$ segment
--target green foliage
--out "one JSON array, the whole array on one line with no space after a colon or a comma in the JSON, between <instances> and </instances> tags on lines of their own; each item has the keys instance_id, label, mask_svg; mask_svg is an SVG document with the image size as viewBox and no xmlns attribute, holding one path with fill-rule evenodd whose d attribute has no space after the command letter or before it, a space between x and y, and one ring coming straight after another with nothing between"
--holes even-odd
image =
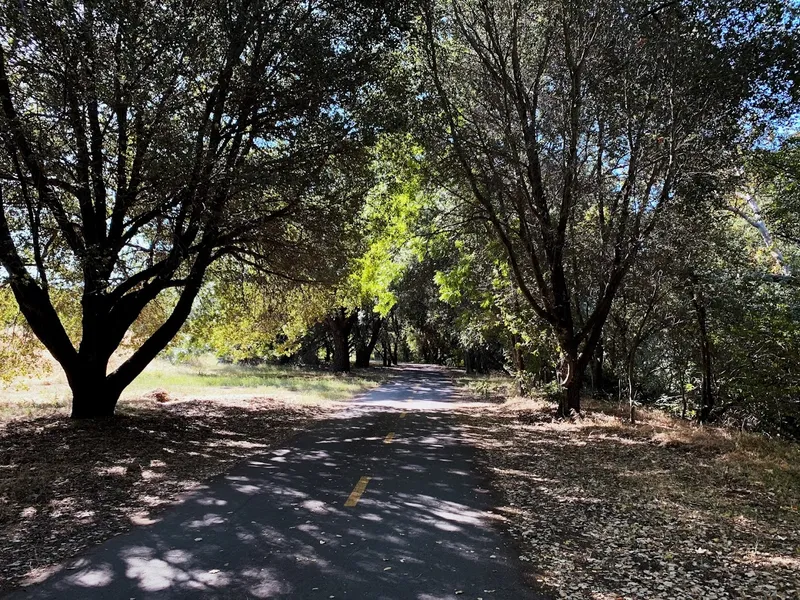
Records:
<instances>
[{"instance_id":1,"label":"green foliage","mask_svg":"<svg viewBox=\"0 0 800 600\"><path fill-rule=\"evenodd\" d=\"M22 316L11 292L7 287L1 287L0 292L0 381L7 384L20 377L35 376L44 374L50 371L52 365L43 356L45 349L33 334Z\"/></svg>"},{"instance_id":2,"label":"green foliage","mask_svg":"<svg viewBox=\"0 0 800 600\"><path fill-rule=\"evenodd\" d=\"M429 201L422 187L418 164L413 157L414 149L406 137L387 134L379 139L372 151L370 171L371 188L364 190L362 208L339 245L328 247L327 269L316 273L315 277L293 281L270 275L259 269L259 265L247 266L228 261L213 270L211 283L201 295L184 334L172 346L214 351L219 356L234 360L253 358L276 359L298 353L305 339L314 334L315 329L333 310L364 311L364 319L373 315L385 319L397 303L396 287L410 265L419 260L423 252L423 242L418 233L420 219Z\"/></svg>"},{"instance_id":3,"label":"green foliage","mask_svg":"<svg viewBox=\"0 0 800 600\"><path fill-rule=\"evenodd\" d=\"M407 136L387 135L381 138L374 151L372 167L376 183L369 193L362 218L364 233L362 241L366 248L363 254L354 260L350 277L350 297L340 304L354 307L371 305L376 313L385 318L398 301L393 288L410 264L421 257L423 252L422 241L419 232L423 209L431 203L423 188L416 157L421 152Z\"/></svg>"},{"instance_id":4,"label":"green foliage","mask_svg":"<svg viewBox=\"0 0 800 600\"><path fill-rule=\"evenodd\" d=\"M800 375L795 367L800 341L800 289L792 283L794 277L782 275L775 279L776 262L764 249L764 242L758 231L738 215L718 209L709 204L700 204L666 222L652 245L647 248L619 295L604 333L606 356L605 390L620 386L615 395L657 405L690 418L700 413L703 373L700 349L702 340L695 300L704 305L712 362L710 375L715 403L712 415L719 420L740 426L791 436L800 434ZM791 259L796 250L784 239L781 244L790 272L798 266ZM708 211L709 218L699 219L697 214Z\"/></svg>"},{"instance_id":5,"label":"green foliage","mask_svg":"<svg viewBox=\"0 0 800 600\"><path fill-rule=\"evenodd\" d=\"M781 143L777 150L759 150L753 153L749 168L759 192L759 196L763 201L766 216L772 228L773 233L778 239L796 246L800 243L800 134L796 134Z\"/></svg>"},{"instance_id":6,"label":"green foliage","mask_svg":"<svg viewBox=\"0 0 800 600\"><path fill-rule=\"evenodd\" d=\"M327 310L329 294L318 285L293 283L281 278L261 276L250 267L226 261L214 270L211 281L201 294L186 326L179 337L172 344L170 352L176 355L212 352L221 358L232 361L239 361L257 358L270 360L289 355L296 351L307 329L324 317Z\"/></svg>"}]
</instances>

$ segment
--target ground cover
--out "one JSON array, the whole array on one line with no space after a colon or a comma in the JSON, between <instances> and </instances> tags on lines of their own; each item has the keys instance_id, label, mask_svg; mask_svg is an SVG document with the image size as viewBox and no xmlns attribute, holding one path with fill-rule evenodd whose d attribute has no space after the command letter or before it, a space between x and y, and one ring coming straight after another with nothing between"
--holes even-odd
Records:
<instances>
[{"instance_id":1,"label":"ground cover","mask_svg":"<svg viewBox=\"0 0 800 600\"><path fill-rule=\"evenodd\" d=\"M378 385L391 376L379 367L366 370L355 370L352 374L344 376L326 371L268 364L252 365L221 363L208 354L184 362L172 363L163 359L155 360L123 393L121 406L154 393L165 393L169 399L205 399L266 397L306 404L316 404L345 399ZM0 389L0 422L17 417L31 418L51 414L68 414L71 394L63 372L54 364L44 375L16 379Z\"/></svg>"},{"instance_id":2,"label":"ground cover","mask_svg":"<svg viewBox=\"0 0 800 600\"><path fill-rule=\"evenodd\" d=\"M520 560L534 585L559 597L600 600L647 599L799 598L800 586L800 445L714 427L701 428L655 411L641 410L637 425L627 424L622 407L590 402L584 417L568 423L554 421L554 405L544 400L510 398L491 407L460 413L466 439L479 449L479 460L502 499L498 511L518 545Z\"/></svg>"},{"instance_id":3,"label":"ground cover","mask_svg":"<svg viewBox=\"0 0 800 600\"><path fill-rule=\"evenodd\" d=\"M374 386L388 376L379 369L343 376L288 367L224 365L205 359L197 363L174 365L160 360L150 367L126 393L118 408L118 418L105 421L69 421L68 416L68 390L57 374L6 389L0 397L0 591L48 576L60 561L133 526L158 520L159 511L238 461L281 443L341 406L341 401Z\"/></svg>"}]
</instances>

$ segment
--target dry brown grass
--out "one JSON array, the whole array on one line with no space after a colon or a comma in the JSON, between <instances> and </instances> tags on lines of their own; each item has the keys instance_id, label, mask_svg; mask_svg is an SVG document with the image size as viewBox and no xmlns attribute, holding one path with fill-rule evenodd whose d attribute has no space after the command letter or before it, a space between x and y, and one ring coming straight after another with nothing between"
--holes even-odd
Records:
<instances>
[{"instance_id":1,"label":"dry brown grass","mask_svg":"<svg viewBox=\"0 0 800 600\"><path fill-rule=\"evenodd\" d=\"M795 493L800 489L800 444L789 440L717 426L699 425L695 422L678 418L658 409L637 407L634 425L630 421L628 409L615 403L600 402L590 399L584 400L582 416L571 422L560 422L552 419L553 404L543 398L527 398L511 397L498 407L499 414L514 412L539 420L549 421L551 427L590 433L602 431L606 434L616 434L627 438L643 440L663 447L695 452L715 454L723 461L753 475L753 482L759 482L766 476L771 487L780 486Z\"/></svg>"},{"instance_id":2,"label":"dry brown grass","mask_svg":"<svg viewBox=\"0 0 800 600\"><path fill-rule=\"evenodd\" d=\"M636 425L629 423L626 407L587 401L583 415L569 423L553 420L554 406L543 399L510 398L498 405L461 414L467 438L481 450L481 460L504 499L502 510L520 547L520 556L540 586L565 598L693 599L698 598L800 598L800 444L716 427L700 427L656 410L638 409Z\"/></svg>"}]
</instances>

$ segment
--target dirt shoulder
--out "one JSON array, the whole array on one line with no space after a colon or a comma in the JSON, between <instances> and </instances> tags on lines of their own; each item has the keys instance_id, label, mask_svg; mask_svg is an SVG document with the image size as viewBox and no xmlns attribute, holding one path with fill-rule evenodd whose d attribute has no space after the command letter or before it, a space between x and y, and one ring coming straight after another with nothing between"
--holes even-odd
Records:
<instances>
[{"instance_id":1,"label":"dirt shoulder","mask_svg":"<svg viewBox=\"0 0 800 600\"><path fill-rule=\"evenodd\" d=\"M713 428L701 428L655 413L642 413L643 422L633 426L597 407L576 423L554 423L549 403L517 400L460 414L466 438L479 449L479 459L502 499L501 513L518 544L520 559L537 586L559 597L600 600L649 599L800 598L800 445Z\"/></svg>"},{"instance_id":2,"label":"dirt shoulder","mask_svg":"<svg viewBox=\"0 0 800 600\"><path fill-rule=\"evenodd\" d=\"M59 563L86 548L137 525L155 521L162 509L176 501L181 494L201 486L203 480L227 470L233 463L281 443L331 412L316 406L298 406L264 398L247 400L195 401L160 404L151 400L124 404L120 416L109 421L75 422L58 415L12 420L0 426L0 593L46 577Z\"/></svg>"}]
</instances>

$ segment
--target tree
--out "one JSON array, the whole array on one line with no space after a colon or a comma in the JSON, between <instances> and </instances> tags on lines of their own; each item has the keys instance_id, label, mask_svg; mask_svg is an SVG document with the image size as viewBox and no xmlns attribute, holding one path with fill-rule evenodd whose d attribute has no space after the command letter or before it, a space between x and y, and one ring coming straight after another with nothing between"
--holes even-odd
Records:
<instances>
[{"instance_id":1,"label":"tree","mask_svg":"<svg viewBox=\"0 0 800 600\"><path fill-rule=\"evenodd\" d=\"M327 307L315 284L290 280L284 275L269 275L249 265L229 259L222 259L212 266L207 276L207 284L198 296L190 316L179 335L174 339L169 350L178 353L214 353L218 358L228 361L284 361L300 352L313 363L312 350L305 342L306 335L322 318ZM336 263L336 258L332 256L329 265ZM313 354L318 349L318 345L313 348Z\"/></svg>"},{"instance_id":2,"label":"tree","mask_svg":"<svg viewBox=\"0 0 800 600\"><path fill-rule=\"evenodd\" d=\"M407 136L395 133L382 135L374 149L371 169L376 182L368 194L359 222L362 228L361 237L354 245L348 271L332 290L330 311L325 321L333 339L333 370L350 371L350 347L355 349L357 367L366 368L380 338L381 331L397 302L395 287L406 271L420 257L421 243L417 230L421 212L427 201L420 182L419 167L411 157L415 151Z\"/></svg>"},{"instance_id":3,"label":"tree","mask_svg":"<svg viewBox=\"0 0 800 600\"><path fill-rule=\"evenodd\" d=\"M680 204L683 210L673 210L656 237L651 238L621 288L604 331L607 369L620 383L620 397L624 396L627 379L629 396L635 396L637 403L654 404L702 422L718 422L796 437L800 421L799 380L794 364L800 342L800 288L785 284L786 279L757 228L728 209L713 190L700 188L690 202ZM785 243L785 268L796 271L796 249ZM739 196L737 187L727 193L732 199ZM769 207L772 201L763 195L764 207ZM774 223L766 220L765 225L772 230Z\"/></svg>"},{"instance_id":4,"label":"tree","mask_svg":"<svg viewBox=\"0 0 800 600\"><path fill-rule=\"evenodd\" d=\"M360 317L362 317L356 325L355 331L357 335L355 341L355 364L356 368L368 368L370 365L370 360L380 338L381 329L385 326L385 317L378 314L370 307L361 311Z\"/></svg>"},{"instance_id":5,"label":"tree","mask_svg":"<svg viewBox=\"0 0 800 600\"><path fill-rule=\"evenodd\" d=\"M121 392L173 338L188 316L210 264L226 255L274 272L291 274L313 265L312 257L336 244L337 228L358 198L362 148L373 130L360 116L373 113L383 100L379 83L402 24L394 5L366 0L314 0L304 3L202 0L199 4L120 0L84 3L6 0L0 30L0 131L4 152L0 165L0 260L8 273L10 286L31 329L63 367L73 394L72 417L111 416ZM144 308L168 291L178 291L166 320L115 370L108 374L109 359ZM81 319L79 339L71 339L52 300L55 290L79 288Z\"/></svg>"},{"instance_id":6,"label":"tree","mask_svg":"<svg viewBox=\"0 0 800 600\"><path fill-rule=\"evenodd\" d=\"M358 318L358 310L349 310L344 307L339 307L331 312L326 318L325 323L329 330L332 337L333 345L332 367L335 372L346 373L350 371L350 355L351 351L350 342L350 334Z\"/></svg>"},{"instance_id":7,"label":"tree","mask_svg":"<svg viewBox=\"0 0 800 600\"><path fill-rule=\"evenodd\" d=\"M384 131L367 158L370 166L358 193L358 210L346 221L333 224L337 229L336 244L326 245L326 260L314 269L313 277L302 277L296 269L291 278L284 274L278 277L264 269L267 265L257 261L251 264L226 260L218 262L210 274L210 284L193 313L188 326L188 344L195 348L205 348L230 359L298 360L305 363L318 363L318 349L324 346L334 372L350 371L350 355L355 349L356 367L366 368L396 301L392 288L415 253L413 226L420 202L414 182L408 183L390 168L393 158L387 158L405 138Z\"/></svg>"},{"instance_id":8,"label":"tree","mask_svg":"<svg viewBox=\"0 0 800 600\"><path fill-rule=\"evenodd\" d=\"M422 71L426 86L422 97L436 105L424 134L429 152L439 159L439 179L481 214L505 252L507 263L525 301L557 338L561 355L561 383L565 391L558 413L563 416L579 411L584 371L595 354L615 296L643 245L670 206L680 200L681 190L701 174L717 172L725 162L735 141L757 129L757 118L742 126L748 107L774 115L778 103L792 96L796 70L789 59L796 36L794 9L782 3L675 1L656 6L636 0L604 2L558 0L497 2L490 0L425 2L421 38Z\"/></svg>"},{"instance_id":9,"label":"tree","mask_svg":"<svg viewBox=\"0 0 800 600\"><path fill-rule=\"evenodd\" d=\"M759 196L765 196L768 201L766 216L775 226L775 234L782 242L792 244L796 246L800 245L800 134L795 134L784 141L776 151L761 149L752 154L749 171L757 184Z\"/></svg>"}]
</instances>

